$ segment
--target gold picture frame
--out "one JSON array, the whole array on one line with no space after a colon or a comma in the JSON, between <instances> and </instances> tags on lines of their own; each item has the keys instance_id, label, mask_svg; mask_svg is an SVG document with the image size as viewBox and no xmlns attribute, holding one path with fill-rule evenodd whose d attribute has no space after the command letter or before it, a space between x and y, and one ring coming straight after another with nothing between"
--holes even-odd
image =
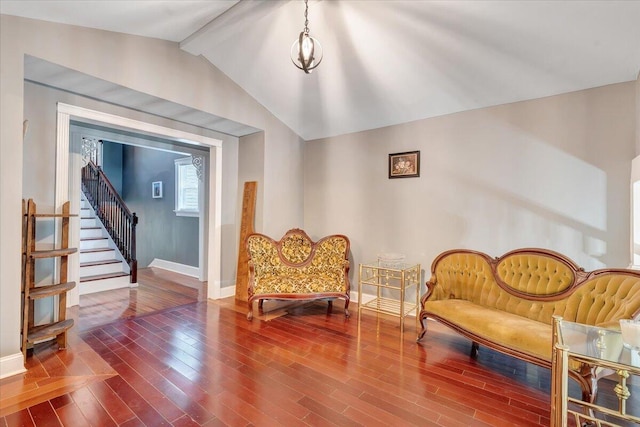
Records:
<instances>
[{"instance_id":1,"label":"gold picture frame","mask_svg":"<svg viewBox=\"0 0 640 427\"><path fill-rule=\"evenodd\" d=\"M389 179L396 178L401 178L420 177L420 151L411 151L407 152L395 153L389 154L388 171L388 175Z\"/></svg>"}]
</instances>

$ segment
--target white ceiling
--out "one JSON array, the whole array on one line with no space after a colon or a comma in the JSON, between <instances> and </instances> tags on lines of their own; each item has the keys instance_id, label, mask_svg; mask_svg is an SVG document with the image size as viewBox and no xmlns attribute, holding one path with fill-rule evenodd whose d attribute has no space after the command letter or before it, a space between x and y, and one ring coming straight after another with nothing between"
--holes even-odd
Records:
<instances>
[{"instance_id":1,"label":"white ceiling","mask_svg":"<svg viewBox=\"0 0 640 427\"><path fill-rule=\"evenodd\" d=\"M311 0L309 6L309 32L323 44L324 58L318 69L308 76L293 66L289 57L290 46L304 25L304 5L302 1L210 1L81 1L14 1L0 0L0 13L128 33L174 41L185 51L205 57L306 140L370 129L408 121L627 81L635 80L640 70L640 1L405 1Z\"/></svg>"}]
</instances>

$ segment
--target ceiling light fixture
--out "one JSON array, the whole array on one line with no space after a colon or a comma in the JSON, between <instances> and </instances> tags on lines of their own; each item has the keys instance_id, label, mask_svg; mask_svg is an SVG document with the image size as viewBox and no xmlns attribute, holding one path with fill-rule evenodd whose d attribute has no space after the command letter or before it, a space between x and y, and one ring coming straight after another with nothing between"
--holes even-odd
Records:
<instances>
[{"instance_id":1,"label":"ceiling light fixture","mask_svg":"<svg viewBox=\"0 0 640 427\"><path fill-rule=\"evenodd\" d=\"M291 48L291 59L295 66L308 74L319 65L323 57L323 53L321 45L318 41L309 35L308 20L308 0L305 0L305 10L304 14L305 18L305 23L304 28L297 39L294 42Z\"/></svg>"}]
</instances>

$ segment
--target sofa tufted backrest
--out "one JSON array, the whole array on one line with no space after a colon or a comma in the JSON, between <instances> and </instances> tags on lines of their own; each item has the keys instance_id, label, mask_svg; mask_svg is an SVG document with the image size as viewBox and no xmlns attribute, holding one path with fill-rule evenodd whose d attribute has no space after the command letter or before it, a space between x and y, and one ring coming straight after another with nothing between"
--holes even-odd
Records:
<instances>
[{"instance_id":1,"label":"sofa tufted backrest","mask_svg":"<svg viewBox=\"0 0 640 427\"><path fill-rule=\"evenodd\" d=\"M564 291L572 286L576 281L575 267L560 257L550 254L542 254L529 251L511 252L498 260L496 264L496 276L504 285L518 292L534 295L552 295Z\"/></svg>"},{"instance_id":2,"label":"sofa tufted backrest","mask_svg":"<svg viewBox=\"0 0 640 427\"><path fill-rule=\"evenodd\" d=\"M308 260L312 250L313 245L311 240L304 231L298 229L294 229L287 232L283 238L278 243L283 259L292 264L301 264Z\"/></svg>"},{"instance_id":3,"label":"sofa tufted backrest","mask_svg":"<svg viewBox=\"0 0 640 427\"><path fill-rule=\"evenodd\" d=\"M539 249L519 249L494 259L480 252L465 250L447 251L437 257L432 264L431 295L428 300L451 299L465 299L480 305L494 308L550 324L554 315L559 315L567 320L586 324L599 325L611 322L616 324L618 319L632 317L640 314L640 272L620 269L605 269L587 273L567 258L555 252Z\"/></svg>"},{"instance_id":4,"label":"sofa tufted backrest","mask_svg":"<svg viewBox=\"0 0 640 427\"><path fill-rule=\"evenodd\" d=\"M481 304L483 298L495 291L495 283L488 256L478 252L462 250L445 252L435 259L432 265L432 282L439 284L434 289L434 299L463 299Z\"/></svg>"},{"instance_id":5,"label":"sofa tufted backrest","mask_svg":"<svg viewBox=\"0 0 640 427\"><path fill-rule=\"evenodd\" d=\"M556 313L566 319L585 324L598 325L614 322L616 327L619 319L631 318L640 314L640 277L637 272L627 270L609 271L600 272L596 271L571 294L565 301L564 307L559 306Z\"/></svg>"},{"instance_id":6,"label":"sofa tufted backrest","mask_svg":"<svg viewBox=\"0 0 640 427\"><path fill-rule=\"evenodd\" d=\"M258 233L254 233L248 236L246 244L253 270L256 276L301 273L323 274L329 276L340 282L348 282L347 274L349 266L348 256L349 250L349 239L343 235L331 235L323 238L314 243L302 229L290 229L279 242L265 235Z\"/></svg>"}]
</instances>

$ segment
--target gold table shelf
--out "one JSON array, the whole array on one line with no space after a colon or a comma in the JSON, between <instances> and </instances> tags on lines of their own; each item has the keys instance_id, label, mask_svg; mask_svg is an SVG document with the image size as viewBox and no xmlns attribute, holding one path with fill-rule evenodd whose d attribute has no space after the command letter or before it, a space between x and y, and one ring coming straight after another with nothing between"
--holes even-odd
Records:
<instances>
[{"instance_id":1,"label":"gold table shelf","mask_svg":"<svg viewBox=\"0 0 640 427\"><path fill-rule=\"evenodd\" d=\"M420 264L402 264L392 267L386 266L378 262L360 264L358 287L358 306L359 324L362 311L366 310L400 317L400 330L404 332L404 320L410 313L415 313L416 319L416 324L418 324L420 289L420 281L421 269ZM374 299L365 303L362 303L363 287L373 287L377 290ZM415 302L407 300L406 292L411 287L415 287ZM392 298L382 293L394 291L399 292L399 298Z\"/></svg>"},{"instance_id":2,"label":"gold table shelf","mask_svg":"<svg viewBox=\"0 0 640 427\"><path fill-rule=\"evenodd\" d=\"M637 349L629 349L623 345L620 331L580 324L564 320L558 316L553 317L553 346L551 407L551 427L566 427L570 418L578 425L613 426L640 425L640 417L629 412L638 412L638 399L629 387L632 375L636 381L640 375L640 356ZM568 373L571 363L580 362L592 366L595 373L613 373L618 379L618 383L614 389L618 399L618 408L613 408L594 403L586 402L568 396ZM629 405L633 402L637 405L633 408Z\"/></svg>"}]
</instances>

